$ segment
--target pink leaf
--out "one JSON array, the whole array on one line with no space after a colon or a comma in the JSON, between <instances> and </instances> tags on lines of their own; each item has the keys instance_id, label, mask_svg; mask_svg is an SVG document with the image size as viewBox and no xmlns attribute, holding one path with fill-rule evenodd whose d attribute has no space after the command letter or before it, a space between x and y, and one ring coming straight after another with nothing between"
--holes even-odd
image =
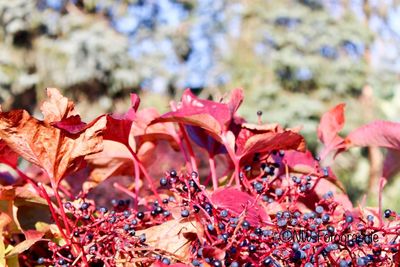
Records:
<instances>
[{"instance_id":1,"label":"pink leaf","mask_svg":"<svg viewBox=\"0 0 400 267\"><path fill-rule=\"evenodd\" d=\"M353 131L348 135L346 139L346 143L347 147L356 146L375 146L382 147L399 150L400 148L400 123L391 122L387 121L376 121L365 125Z\"/></svg>"},{"instance_id":2,"label":"pink leaf","mask_svg":"<svg viewBox=\"0 0 400 267\"><path fill-rule=\"evenodd\" d=\"M388 149L384 162L383 161L382 176L384 177L388 180L397 174L400 170L400 150Z\"/></svg>"}]
</instances>

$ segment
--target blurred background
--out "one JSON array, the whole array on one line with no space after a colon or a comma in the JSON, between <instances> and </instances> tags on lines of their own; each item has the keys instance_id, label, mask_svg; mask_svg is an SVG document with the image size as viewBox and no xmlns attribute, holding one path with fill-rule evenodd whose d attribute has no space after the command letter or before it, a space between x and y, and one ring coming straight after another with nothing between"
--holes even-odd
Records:
<instances>
[{"instance_id":1,"label":"blurred background","mask_svg":"<svg viewBox=\"0 0 400 267\"><path fill-rule=\"evenodd\" d=\"M43 99L46 87L59 87L67 96L77 101L78 109L87 121L102 113L112 111L123 112L129 105L129 92L141 94L142 106L156 106L160 112L166 111L170 100L179 98L184 88L190 88L202 97L217 100L231 89L238 87L244 88L246 97L240 113L250 121L256 121L256 111L262 109L264 122L277 122L290 127L301 125L312 152L318 152L316 129L321 114L340 102L347 103L346 113L347 121L344 133L374 119L380 118L398 121L400 116L400 0L197 0L0 0L0 102L3 109L23 108L37 114L37 105ZM376 204L377 181L384 152L374 148L352 150L338 157L333 166L355 204L366 194L368 204ZM393 208L400 209L400 179L394 178L386 188L385 200Z\"/></svg>"}]
</instances>

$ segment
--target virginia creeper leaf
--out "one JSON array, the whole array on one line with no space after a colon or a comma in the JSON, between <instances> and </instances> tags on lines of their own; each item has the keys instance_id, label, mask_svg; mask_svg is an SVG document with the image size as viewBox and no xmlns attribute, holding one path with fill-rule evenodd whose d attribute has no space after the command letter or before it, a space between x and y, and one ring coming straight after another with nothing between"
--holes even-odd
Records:
<instances>
[{"instance_id":1,"label":"virginia creeper leaf","mask_svg":"<svg viewBox=\"0 0 400 267\"><path fill-rule=\"evenodd\" d=\"M82 166L83 160L85 156L102 150L102 133L106 122L105 117L100 117L88 124L76 134L50 125L58 122L52 120L65 119L68 114L75 116L72 103L52 89L48 91L49 96L49 100L44 103L41 108L45 118L45 122L32 117L24 110L17 110L0 113L0 136L7 144L12 149L25 159L39 166L46 171L48 176L56 181L61 180L65 174Z\"/></svg>"},{"instance_id":2,"label":"virginia creeper leaf","mask_svg":"<svg viewBox=\"0 0 400 267\"><path fill-rule=\"evenodd\" d=\"M234 188L225 188L214 192L211 196L212 201L218 208L227 209L236 216L240 215L247 207L246 219L250 224L254 225L258 225L262 222L268 221L269 217L263 208L258 204L256 199L252 196L246 193Z\"/></svg>"},{"instance_id":3,"label":"virginia creeper leaf","mask_svg":"<svg viewBox=\"0 0 400 267\"><path fill-rule=\"evenodd\" d=\"M325 158L330 151L334 150L343 142L343 138L337 134L343 129L345 119L344 112L345 104L341 103L336 106L322 116L317 130L318 137L325 146L321 154L321 158Z\"/></svg>"}]
</instances>

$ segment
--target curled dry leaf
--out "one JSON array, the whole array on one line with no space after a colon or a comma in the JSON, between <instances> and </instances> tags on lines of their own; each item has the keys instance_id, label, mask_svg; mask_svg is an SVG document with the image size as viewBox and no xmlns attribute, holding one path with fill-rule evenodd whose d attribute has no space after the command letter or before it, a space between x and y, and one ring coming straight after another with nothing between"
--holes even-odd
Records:
<instances>
[{"instance_id":1,"label":"curled dry leaf","mask_svg":"<svg viewBox=\"0 0 400 267\"><path fill-rule=\"evenodd\" d=\"M153 248L166 252L174 258L185 263L189 263L190 259L188 258L190 246L192 241L196 240L198 237L200 240L203 232L203 227L200 223L193 219L174 219L166 222L160 225L151 227L145 230L137 231L137 234L142 234L143 232L146 236L146 244Z\"/></svg>"},{"instance_id":2,"label":"curled dry leaf","mask_svg":"<svg viewBox=\"0 0 400 267\"><path fill-rule=\"evenodd\" d=\"M54 88L47 88L46 91L48 98L48 100L44 102L41 106L41 111L44 116L44 121L49 123L58 122L68 118L68 117L77 115L73 102L67 99L66 97L62 96L58 89Z\"/></svg>"},{"instance_id":3,"label":"curled dry leaf","mask_svg":"<svg viewBox=\"0 0 400 267\"><path fill-rule=\"evenodd\" d=\"M58 93L55 89L48 90L49 100L44 103L41 108L44 115L45 120L41 121L30 116L26 110L16 110L9 112L0 112L0 136L7 144L12 149L25 159L39 166L46 171L48 176L56 181L60 181L67 172L78 169L82 164L85 156L102 150L102 132L106 124L106 118L102 116L81 128L78 132L75 128L61 129L51 124L57 124L58 120L68 119L69 115L76 116L72 103Z\"/></svg>"},{"instance_id":4,"label":"curled dry leaf","mask_svg":"<svg viewBox=\"0 0 400 267\"><path fill-rule=\"evenodd\" d=\"M133 157L127 148L127 147L120 143L108 140L103 141L104 148L101 152L88 156L84 159L87 161L90 171L89 178L87 182L85 188L87 190L109 178L109 177L121 175L134 176L134 172ZM137 153L138 158L143 165L147 167L153 163L155 159L154 155L155 151L154 143L150 142L146 142L140 146L139 150Z\"/></svg>"}]
</instances>

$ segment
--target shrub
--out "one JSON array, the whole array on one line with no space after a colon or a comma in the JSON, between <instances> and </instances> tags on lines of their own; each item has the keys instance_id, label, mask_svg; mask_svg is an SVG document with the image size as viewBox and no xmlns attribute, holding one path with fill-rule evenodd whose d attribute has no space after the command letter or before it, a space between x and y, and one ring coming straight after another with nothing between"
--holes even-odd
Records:
<instances>
[{"instance_id":1,"label":"shrub","mask_svg":"<svg viewBox=\"0 0 400 267\"><path fill-rule=\"evenodd\" d=\"M29 266L151 266L332 266L386 266L399 264L399 214L390 210L382 211L382 203L376 208L352 205L342 185L330 168L322 164L323 160L332 153L340 153L354 146L381 146L389 149L384 170L379 186L381 193L385 182L396 170L399 139L396 135L399 124L390 122L378 121L355 130L344 138L338 134L344 124L344 105L340 104L322 116L317 135L326 148L316 157L308 150L298 128L287 129L275 123L265 124L260 110L257 124L248 123L235 113L244 99L242 90L233 90L229 100L217 102L199 99L188 90L184 92L180 103L172 103L170 112L160 116L154 108L138 110L140 99L135 95L131 95L132 107L124 114L103 114L88 124L83 122L71 102L54 89L47 89L48 99L42 106L43 120L36 119L23 110L14 110L0 113L0 162L8 166L8 171L1 174L1 190L2 264ZM102 205L115 191L125 194L125 198L114 199ZM23 168L25 160L32 164ZM105 191L94 192L103 186Z\"/></svg>"}]
</instances>

